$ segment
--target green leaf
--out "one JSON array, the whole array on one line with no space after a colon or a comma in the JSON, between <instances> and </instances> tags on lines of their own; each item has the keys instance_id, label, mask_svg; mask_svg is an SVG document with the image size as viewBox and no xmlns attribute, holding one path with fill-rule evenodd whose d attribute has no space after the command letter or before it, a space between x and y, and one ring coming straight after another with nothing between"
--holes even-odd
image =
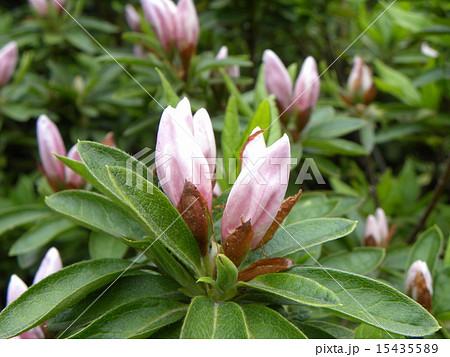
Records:
<instances>
[{"instance_id":1,"label":"green leaf","mask_svg":"<svg viewBox=\"0 0 450 357\"><path fill-rule=\"evenodd\" d=\"M216 280L218 288L223 292L226 292L233 288L237 280L238 276L238 271L236 267L233 262L224 255L220 253L216 258L217 279Z\"/></svg>"},{"instance_id":2,"label":"green leaf","mask_svg":"<svg viewBox=\"0 0 450 357\"><path fill-rule=\"evenodd\" d=\"M112 236L108 234L96 232L91 232L89 239L89 253L92 259L109 258L123 258L128 248L124 243L116 239Z\"/></svg>"},{"instance_id":3,"label":"green leaf","mask_svg":"<svg viewBox=\"0 0 450 357\"><path fill-rule=\"evenodd\" d=\"M246 327L246 323L243 311L238 304L231 302L214 302L208 298L203 296L198 296L193 299L186 316L181 332L180 338L189 339L207 339L215 338L219 339L244 338L249 338L249 332Z\"/></svg>"},{"instance_id":4,"label":"green leaf","mask_svg":"<svg viewBox=\"0 0 450 357\"><path fill-rule=\"evenodd\" d=\"M284 225L288 225L292 224L309 219L314 218L319 218L330 215L337 207L339 204L340 200L328 200L325 195L316 195L304 198L302 197L294 206L289 214L284 221Z\"/></svg>"},{"instance_id":5,"label":"green leaf","mask_svg":"<svg viewBox=\"0 0 450 357\"><path fill-rule=\"evenodd\" d=\"M74 223L60 217L56 217L49 220L46 220L36 225L24 234L14 243L9 252L10 256L20 255L34 251L44 246L63 233L77 226Z\"/></svg>"},{"instance_id":6,"label":"green leaf","mask_svg":"<svg viewBox=\"0 0 450 357\"><path fill-rule=\"evenodd\" d=\"M240 144L239 121L236 100L235 96L230 96L227 106L223 125L223 129L221 138L221 142L225 172L228 179L233 173L234 175L235 170L230 170L230 159L235 159Z\"/></svg>"},{"instance_id":7,"label":"green leaf","mask_svg":"<svg viewBox=\"0 0 450 357\"><path fill-rule=\"evenodd\" d=\"M339 305L339 300L333 292L312 280L295 275L286 273L277 273L271 274L260 275L248 282L239 282L239 286L247 288L251 288L280 297L284 300L307 305L312 306L324 307L328 306Z\"/></svg>"},{"instance_id":8,"label":"green leaf","mask_svg":"<svg viewBox=\"0 0 450 357\"><path fill-rule=\"evenodd\" d=\"M304 147L319 149L323 155L334 155L336 154L357 156L362 155L366 155L369 153L362 146L354 142L343 139L331 139L313 138L309 138L303 141Z\"/></svg>"},{"instance_id":9,"label":"green leaf","mask_svg":"<svg viewBox=\"0 0 450 357\"><path fill-rule=\"evenodd\" d=\"M383 260L385 256L385 251L383 249L372 247L356 247L352 252L345 251L339 252L328 256L320 260L319 263L324 266L359 274L365 275L377 268Z\"/></svg>"},{"instance_id":10,"label":"green leaf","mask_svg":"<svg viewBox=\"0 0 450 357\"><path fill-rule=\"evenodd\" d=\"M165 326L180 320L186 314L187 306L178 302L172 300L153 298L142 298L124 304L112 310L101 317L85 328L69 338L116 338L120 339L127 338L144 338L148 337L159 329Z\"/></svg>"},{"instance_id":11,"label":"green leaf","mask_svg":"<svg viewBox=\"0 0 450 357\"><path fill-rule=\"evenodd\" d=\"M306 334L308 338L318 338L345 339L349 339L353 338L354 334L352 330L343 326L330 323L325 321L307 320L307 322L302 322L294 321L293 323L297 326Z\"/></svg>"},{"instance_id":12,"label":"green leaf","mask_svg":"<svg viewBox=\"0 0 450 357\"><path fill-rule=\"evenodd\" d=\"M69 158L62 156L54 154L62 163L71 169L80 176L87 180L89 182L97 182L95 178L91 175L86 166L84 163L76 160L73 160Z\"/></svg>"},{"instance_id":13,"label":"green leaf","mask_svg":"<svg viewBox=\"0 0 450 357\"><path fill-rule=\"evenodd\" d=\"M175 281L170 278L162 276L146 274L129 276L118 279L106 292L102 289L94 291L81 300L80 302L58 314L48 322L47 327L51 330L57 331L66 329L72 324L71 328L74 329L83 326L113 310L117 307L141 298L156 297L169 299L170 298L176 298L183 295L177 292L180 286Z\"/></svg>"},{"instance_id":14,"label":"green leaf","mask_svg":"<svg viewBox=\"0 0 450 357\"><path fill-rule=\"evenodd\" d=\"M0 314L0 325L2 329L0 333L0 338L10 338L42 323L58 313L80 301L84 296L115 279L127 269L130 267L130 263L124 260L112 259L101 259L77 263L63 269L47 277L38 283L33 285L18 298L5 308Z\"/></svg>"},{"instance_id":15,"label":"green leaf","mask_svg":"<svg viewBox=\"0 0 450 357\"><path fill-rule=\"evenodd\" d=\"M366 126L365 120L342 117L343 118L338 118L340 117L309 127L311 128L306 132L307 137L332 138L340 137L357 130Z\"/></svg>"},{"instance_id":16,"label":"green leaf","mask_svg":"<svg viewBox=\"0 0 450 357\"><path fill-rule=\"evenodd\" d=\"M0 235L8 231L26 224L38 221L44 218L46 218L53 214L43 205L23 205L21 206L16 206L5 209L0 212Z\"/></svg>"},{"instance_id":17,"label":"green leaf","mask_svg":"<svg viewBox=\"0 0 450 357\"><path fill-rule=\"evenodd\" d=\"M158 239L179 259L191 269L196 272L201 272L200 251L194 238L191 232L175 208L166 196L149 182L141 177L134 172L121 167L108 167L111 179L115 186L115 190L121 195L123 205L128 207L146 226L148 232L152 234L152 237ZM130 176L132 182L138 182L142 183L142 189L128 184L127 181Z\"/></svg>"},{"instance_id":18,"label":"green leaf","mask_svg":"<svg viewBox=\"0 0 450 357\"><path fill-rule=\"evenodd\" d=\"M241 140L239 148L243 146L254 129L259 126L261 130L269 129L271 122L271 116L270 105L268 100L261 101L261 103L241 136ZM264 134L264 137L267 141L268 132L267 130Z\"/></svg>"},{"instance_id":19,"label":"green leaf","mask_svg":"<svg viewBox=\"0 0 450 357\"><path fill-rule=\"evenodd\" d=\"M369 325L363 323L355 330L354 337L356 339L389 339L393 338L398 339L402 339L405 337L400 335L392 333L388 333L382 329Z\"/></svg>"},{"instance_id":20,"label":"green leaf","mask_svg":"<svg viewBox=\"0 0 450 357\"><path fill-rule=\"evenodd\" d=\"M223 68L218 68L219 71L223 77L225 85L230 93L232 95L236 98L237 104L240 111L243 115L250 118L252 115L253 111L251 107L246 103L241 94L239 90L236 86L232 80Z\"/></svg>"},{"instance_id":21,"label":"green leaf","mask_svg":"<svg viewBox=\"0 0 450 357\"><path fill-rule=\"evenodd\" d=\"M250 253L248 257L244 262L244 266L265 257L283 257L301 250L304 250L319 244L343 237L351 233L356 226L356 222L350 220L338 218L321 218L319 219L311 219L292 224L285 227L281 226L275 234L272 240L264 246L265 254L259 249Z\"/></svg>"},{"instance_id":22,"label":"green leaf","mask_svg":"<svg viewBox=\"0 0 450 357\"><path fill-rule=\"evenodd\" d=\"M393 95L405 103L412 106L420 106L422 101L420 93L413 85L410 79L402 73L386 65L379 60L375 60L376 73L382 78L375 78L375 83L378 89Z\"/></svg>"},{"instance_id":23,"label":"green leaf","mask_svg":"<svg viewBox=\"0 0 450 357\"><path fill-rule=\"evenodd\" d=\"M388 285L369 278L354 274L326 268L306 267L297 266L289 270L289 274L296 274L313 280L333 291L338 297L342 305L329 307L328 310L351 319L379 327L385 330L407 336L423 336L431 334L439 329L438 321L416 302Z\"/></svg>"},{"instance_id":24,"label":"green leaf","mask_svg":"<svg viewBox=\"0 0 450 357\"><path fill-rule=\"evenodd\" d=\"M172 87L170 83L166 78L162 72L157 68L155 68L161 80L162 86L164 91L164 95L167 102L170 106L175 107L177 106L180 100L174 89Z\"/></svg>"},{"instance_id":25,"label":"green leaf","mask_svg":"<svg viewBox=\"0 0 450 357\"><path fill-rule=\"evenodd\" d=\"M412 248L409 255L406 270L417 260L421 260L426 262L431 272L433 272L435 268L439 255L443 247L443 236L441 231L436 224L428 229L420 235L415 243Z\"/></svg>"},{"instance_id":26,"label":"green leaf","mask_svg":"<svg viewBox=\"0 0 450 357\"><path fill-rule=\"evenodd\" d=\"M154 238L147 237L149 244L146 249L146 253L151 256L157 265L165 272L169 275L182 286L187 288L194 295L203 293L193 278L184 267L164 246L159 240Z\"/></svg>"},{"instance_id":27,"label":"green leaf","mask_svg":"<svg viewBox=\"0 0 450 357\"><path fill-rule=\"evenodd\" d=\"M450 265L450 240L448 237L447 240L447 246L444 257L444 265L445 267L449 267Z\"/></svg>"},{"instance_id":28,"label":"green leaf","mask_svg":"<svg viewBox=\"0 0 450 357\"><path fill-rule=\"evenodd\" d=\"M244 313L248 331L251 338L260 339L303 339L307 338L300 330L278 313L267 307L254 304L248 304L240 306Z\"/></svg>"},{"instance_id":29,"label":"green leaf","mask_svg":"<svg viewBox=\"0 0 450 357\"><path fill-rule=\"evenodd\" d=\"M147 179L153 179L153 174L150 169L145 166L146 165L135 158L118 149L97 143L86 141L78 141L77 148L79 154L90 173L91 177L85 177L90 183L106 194L116 199L121 196L116 190L116 188L112 182L107 169L108 166L118 166L134 170L141 176ZM141 157L147 153L145 152L140 152ZM148 158L145 156L143 162Z\"/></svg>"},{"instance_id":30,"label":"green leaf","mask_svg":"<svg viewBox=\"0 0 450 357\"><path fill-rule=\"evenodd\" d=\"M435 315L450 313L450 298L449 300L450 292L450 267L441 270L436 276L434 284L434 293L432 303L432 310Z\"/></svg>"},{"instance_id":31,"label":"green leaf","mask_svg":"<svg viewBox=\"0 0 450 357\"><path fill-rule=\"evenodd\" d=\"M125 237L135 240L141 240L147 233L140 223L118 205L106 197L96 193L92 192L77 190L68 190L59 192L47 197L45 201L48 206L57 212L69 218L86 227L100 231L118 238Z\"/></svg>"},{"instance_id":32,"label":"green leaf","mask_svg":"<svg viewBox=\"0 0 450 357\"><path fill-rule=\"evenodd\" d=\"M219 60L214 57L203 56L199 61L196 67L196 73L200 73L203 71L211 69L231 67L237 65L240 67L251 67L253 62L241 58L233 57L228 57L224 59Z\"/></svg>"}]
</instances>

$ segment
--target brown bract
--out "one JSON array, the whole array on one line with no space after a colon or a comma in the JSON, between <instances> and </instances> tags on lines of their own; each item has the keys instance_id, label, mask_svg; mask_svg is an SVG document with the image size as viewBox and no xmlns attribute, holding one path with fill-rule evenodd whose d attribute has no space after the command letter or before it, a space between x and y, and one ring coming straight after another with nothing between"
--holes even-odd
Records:
<instances>
[{"instance_id":1,"label":"brown bract","mask_svg":"<svg viewBox=\"0 0 450 357\"><path fill-rule=\"evenodd\" d=\"M178 212L179 212L196 239L198 245L202 256L205 256L207 251L209 240L209 223L211 219L207 204L207 203L198 190L192 183L185 181L183 192L177 207Z\"/></svg>"},{"instance_id":2,"label":"brown bract","mask_svg":"<svg viewBox=\"0 0 450 357\"><path fill-rule=\"evenodd\" d=\"M290 212L293 207L299 199L303 190L299 190L299 191L296 195L286 198L281 205L279 210L274 220L269 228L261 240L258 244L253 250L255 250L266 244L266 243L272 239L279 226Z\"/></svg>"},{"instance_id":3,"label":"brown bract","mask_svg":"<svg viewBox=\"0 0 450 357\"><path fill-rule=\"evenodd\" d=\"M418 272L415 278L415 282L414 283L417 288L417 302L423 306L423 307L429 311L431 311L431 307L432 301L431 294L427 287L425 279L422 273Z\"/></svg>"},{"instance_id":4,"label":"brown bract","mask_svg":"<svg viewBox=\"0 0 450 357\"><path fill-rule=\"evenodd\" d=\"M272 273L277 273L293 266L294 262L290 259L286 258L269 258L267 259L262 259L252 264L247 268L241 271L238 276L238 281L247 281L251 280L257 276L260 275Z\"/></svg>"},{"instance_id":5,"label":"brown bract","mask_svg":"<svg viewBox=\"0 0 450 357\"><path fill-rule=\"evenodd\" d=\"M237 268L241 264L247 253L250 247L254 234L251 224L249 219L249 221L245 222L226 238L222 246L224 253L235 265Z\"/></svg>"}]
</instances>

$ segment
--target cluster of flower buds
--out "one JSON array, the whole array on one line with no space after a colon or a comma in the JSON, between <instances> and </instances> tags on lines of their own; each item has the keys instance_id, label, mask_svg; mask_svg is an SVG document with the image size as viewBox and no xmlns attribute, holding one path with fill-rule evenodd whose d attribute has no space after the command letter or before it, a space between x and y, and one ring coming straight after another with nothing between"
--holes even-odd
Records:
<instances>
[{"instance_id":1,"label":"cluster of flower buds","mask_svg":"<svg viewBox=\"0 0 450 357\"><path fill-rule=\"evenodd\" d=\"M56 191L63 189L74 189L81 188L85 183L82 177L66 166L54 155L65 156L73 160L82 161L77 151L76 144L67 152L58 127L45 115L41 115L37 121L37 134L38 146L41 163L41 168L51 187ZM115 146L112 133L108 133L105 137L102 143L109 146Z\"/></svg>"},{"instance_id":2,"label":"cluster of flower buds","mask_svg":"<svg viewBox=\"0 0 450 357\"><path fill-rule=\"evenodd\" d=\"M222 245L225 255L238 267L246 256L249 250L256 250L272 239L277 229L299 198L301 193L284 200L288 184L290 167L290 145L288 137L285 135L270 146L266 147L262 129L256 127L250 136L241 155L241 171L229 194L223 215L221 228L222 240ZM278 259L260 260L255 266L251 266L247 269L241 272L240 280L248 280L255 275L283 270L291 266L293 261L286 259Z\"/></svg>"},{"instance_id":3,"label":"cluster of flower buds","mask_svg":"<svg viewBox=\"0 0 450 357\"><path fill-rule=\"evenodd\" d=\"M59 14L63 11L63 8L65 4L66 0L29 0L30 5L40 16L45 17L48 15L49 11L49 6L52 6L55 12Z\"/></svg>"},{"instance_id":4,"label":"cluster of flower buds","mask_svg":"<svg viewBox=\"0 0 450 357\"><path fill-rule=\"evenodd\" d=\"M272 50L266 50L263 55L264 73L266 87L269 94L274 94L277 100L278 107L281 113L289 113L294 112L298 117L295 134L295 141L299 134L308 122L311 112L317 102L320 91L320 83L317 66L315 59L310 56L306 58L303 64L293 88L292 80L286 68L278 56Z\"/></svg>"},{"instance_id":5,"label":"cluster of flower buds","mask_svg":"<svg viewBox=\"0 0 450 357\"><path fill-rule=\"evenodd\" d=\"M58 271L63 267L59 252L56 248L49 249L41 263L34 277L33 284L35 284L52 274ZM6 305L9 305L28 289L27 285L15 274L11 276L7 291ZM14 338L25 339L41 339L45 338L44 333L45 329L43 325L41 325L29 330Z\"/></svg>"},{"instance_id":6,"label":"cluster of flower buds","mask_svg":"<svg viewBox=\"0 0 450 357\"><path fill-rule=\"evenodd\" d=\"M176 108L169 107L165 109L162 115L157 135L156 154L155 161L157 174L163 190L171 201L181 214L195 236L203 256L207 253L211 226L210 221L213 193L215 166L216 148L214 134L210 117L206 110L202 108L192 115L189 99L185 98L179 102Z\"/></svg>"},{"instance_id":7,"label":"cluster of flower buds","mask_svg":"<svg viewBox=\"0 0 450 357\"><path fill-rule=\"evenodd\" d=\"M226 67L225 69L228 74L231 78L239 78L240 76L240 69L238 65L232 65L234 66ZM228 58L228 50L227 46L222 46L219 50L216 56L217 61L218 60L223 60Z\"/></svg>"},{"instance_id":8,"label":"cluster of flower buds","mask_svg":"<svg viewBox=\"0 0 450 357\"><path fill-rule=\"evenodd\" d=\"M369 67L365 64L363 59L358 56L354 56L354 64L352 69L348 78L346 92L341 95L345 102L350 105L361 104L367 105L372 102L376 94L376 88L374 84L373 85L372 73Z\"/></svg>"},{"instance_id":9,"label":"cluster of flower buds","mask_svg":"<svg viewBox=\"0 0 450 357\"><path fill-rule=\"evenodd\" d=\"M137 32L141 32L141 22L140 16L136 9L131 4L127 4L125 7L125 12L126 20L129 26L132 30ZM136 57L143 57L144 51L143 47L141 45L135 44L133 50L134 53Z\"/></svg>"},{"instance_id":10,"label":"cluster of flower buds","mask_svg":"<svg viewBox=\"0 0 450 357\"><path fill-rule=\"evenodd\" d=\"M405 286L406 293L411 295L413 299L419 303L430 312L431 309L432 298L433 292L433 282L431 274L426 262L420 260L416 260L409 268L406 275Z\"/></svg>"},{"instance_id":11,"label":"cluster of flower buds","mask_svg":"<svg viewBox=\"0 0 450 357\"><path fill-rule=\"evenodd\" d=\"M284 200L289 179L290 163L290 143L286 135L267 148L262 131L258 126L249 137L240 155L241 171L229 194L223 215L221 228L222 247L211 249L210 254L224 253L238 268L249 251L259 249L272 238L279 226L300 197L300 193ZM209 115L205 109L200 109L193 116L188 98L184 98L175 108L169 107L164 110L158 129L155 162L157 175L163 190L184 219L196 239L202 256L207 256L212 229L211 214L214 182L216 149L213 129ZM261 259L239 273L239 280L249 280L258 275L285 270L294 264L290 259L282 258Z\"/></svg>"},{"instance_id":12,"label":"cluster of flower buds","mask_svg":"<svg viewBox=\"0 0 450 357\"><path fill-rule=\"evenodd\" d=\"M366 220L363 241L364 245L378 247L387 248L392 237L395 229L395 225L393 225L389 228L386 215L382 208L377 208L375 215L369 215Z\"/></svg>"},{"instance_id":13,"label":"cluster of flower buds","mask_svg":"<svg viewBox=\"0 0 450 357\"><path fill-rule=\"evenodd\" d=\"M15 68L17 64L18 56L18 48L16 42L12 41L0 49L0 87L1 87L7 84L11 78L14 72Z\"/></svg>"},{"instance_id":14,"label":"cluster of flower buds","mask_svg":"<svg viewBox=\"0 0 450 357\"><path fill-rule=\"evenodd\" d=\"M183 68L187 70L192 56L196 51L199 34L199 23L197 13L192 0L179 0L177 6L170 0L141 0L141 4L145 18L152 26L155 33L166 52L170 52L172 48L177 48L183 63Z\"/></svg>"}]
</instances>

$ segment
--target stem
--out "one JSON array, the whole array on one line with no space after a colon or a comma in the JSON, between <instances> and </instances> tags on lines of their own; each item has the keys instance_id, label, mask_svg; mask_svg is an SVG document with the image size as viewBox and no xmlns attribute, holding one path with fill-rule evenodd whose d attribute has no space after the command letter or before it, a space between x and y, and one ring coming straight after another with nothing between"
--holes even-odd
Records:
<instances>
[{"instance_id":1,"label":"stem","mask_svg":"<svg viewBox=\"0 0 450 357\"><path fill-rule=\"evenodd\" d=\"M434 207L437 203L440 197L443 192L448 181L450 177L450 154L447 159L446 166L444 171L440 177L435 188L433 196L431 200L428 204L425 210L422 214L417 224L414 229L408 237L407 239L407 243L410 244L414 241L417 235L422 229L429 215L432 211Z\"/></svg>"}]
</instances>

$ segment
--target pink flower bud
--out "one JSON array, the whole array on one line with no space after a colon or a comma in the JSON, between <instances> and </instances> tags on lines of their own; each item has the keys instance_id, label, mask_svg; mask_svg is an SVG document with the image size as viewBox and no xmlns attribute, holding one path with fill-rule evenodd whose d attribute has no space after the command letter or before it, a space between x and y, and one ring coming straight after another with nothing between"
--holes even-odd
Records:
<instances>
[{"instance_id":1,"label":"pink flower bud","mask_svg":"<svg viewBox=\"0 0 450 357\"><path fill-rule=\"evenodd\" d=\"M386 215L382 208L377 208L375 216L371 215L368 216L366 221L364 233L364 241L365 245L381 247L385 248L387 247L393 233L389 228Z\"/></svg>"},{"instance_id":2,"label":"pink flower bud","mask_svg":"<svg viewBox=\"0 0 450 357\"><path fill-rule=\"evenodd\" d=\"M240 69L238 65L232 65L234 66L226 67L225 69L228 74L231 78L239 78L240 76ZM227 59L228 57L228 50L227 46L222 46L216 56L216 59L219 60Z\"/></svg>"},{"instance_id":3,"label":"pink flower bud","mask_svg":"<svg viewBox=\"0 0 450 357\"><path fill-rule=\"evenodd\" d=\"M212 180L214 175L216 150L213 129L208 113L204 109L200 109L193 118L188 98L183 98L176 108L168 107L163 112L158 130L155 161L157 174L164 191L174 205L178 207L186 180L191 183L198 189L210 210L212 205Z\"/></svg>"},{"instance_id":4,"label":"pink flower bud","mask_svg":"<svg viewBox=\"0 0 450 357\"><path fill-rule=\"evenodd\" d=\"M8 83L12 76L17 63L18 57L18 48L16 42L11 41L0 50L0 88Z\"/></svg>"},{"instance_id":5,"label":"pink flower bud","mask_svg":"<svg viewBox=\"0 0 450 357\"><path fill-rule=\"evenodd\" d=\"M48 11L48 4L47 0L29 0L30 6L35 10L43 17L44 17L47 15Z\"/></svg>"},{"instance_id":6,"label":"pink flower bud","mask_svg":"<svg viewBox=\"0 0 450 357\"><path fill-rule=\"evenodd\" d=\"M411 294L412 298L418 302L428 310L432 309L431 308L431 297L433 294L433 280L429 269L426 262L420 260L416 260L410 267L406 275L405 286L406 292Z\"/></svg>"},{"instance_id":7,"label":"pink flower bud","mask_svg":"<svg viewBox=\"0 0 450 357\"><path fill-rule=\"evenodd\" d=\"M315 105L318 99L320 90L320 83L319 76L315 59L309 55L304 61L299 75L297 79L295 84L294 95L294 100L296 100L294 106L298 107L302 111L308 111L312 109Z\"/></svg>"},{"instance_id":8,"label":"pink flower bud","mask_svg":"<svg viewBox=\"0 0 450 357\"><path fill-rule=\"evenodd\" d=\"M268 148L265 143L262 132L253 138L245 147L242 159L242 169L230 192L223 215L221 228L223 242L245 222L249 221L254 234L251 245L252 249L256 247L273 222L282 203L287 189L289 175L290 155L290 146L288 137L285 135ZM258 132L261 128L255 128L254 133Z\"/></svg>"},{"instance_id":9,"label":"pink flower bud","mask_svg":"<svg viewBox=\"0 0 450 357\"><path fill-rule=\"evenodd\" d=\"M57 13L61 13L65 4L66 0L51 0L53 6L57 12Z\"/></svg>"},{"instance_id":10,"label":"pink flower bud","mask_svg":"<svg viewBox=\"0 0 450 357\"><path fill-rule=\"evenodd\" d=\"M350 103L363 103L367 104L372 101L375 94L371 71L367 65L365 65L364 60L358 56L354 56L354 64L349 76L347 83L347 89Z\"/></svg>"},{"instance_id":11,"label":"pink flower bud","mask_svg":"<svg viewBox=\"0 0 450 357\"><path fill-rule=\"evenodd\" d=\"M11 276L9 284L8 284L6 301L6 305L10 304L26 291L28 288L26 284L15 274ZM22 339L41 339L45 338L42 328L39 326L23 333L15 338Z\"/></svg>"},{"instance_id":12,"label":"pink flower bud","mask_svg":"<svg viewBox=\"0 0 450 357\"><path fill-rule=\"evenodd\" d=\"M65 182L69 189L70 188L81 188L84 184L85 182L83 178L77 174L72 170L69 167L65 166L64 169L65 178ZM68 158L74 160L82 162L81 158L78 153L77 149L77 145L75 144L69 151L67 155Z\"/></svg>"},{"instance_id":13,"label":"pink flower bud","mask_svg":"<svg viewBox=\"0 0 450 357\"><path fill-rule=\"evenodd\" d=\"M140 16L139 14L133 6L129 4L125 5L125 10L126 20L129 26L133 31L137 31L139 32L141 30L140 25Z\"/></svg>"},{"instance_id":14,"label":"pink flower bud","mask_svg":"<svg viewBox=\"0 0 450 357\"><path fill-rule=\"evenodd\" d=\"M192 0L179 0L177 7L177 42L178 50L181 56L185 58L190 58L196 49L199 35L199 22L196 10Z\"/></svg>"},{"instance_id":15,"label":"pink flower bud","mask_svg":"<svg viewBox=\"0 0 450 357\"><path fill-rule=\"evenodd\" d=\"M64 156L66 155L66 150L60 133L56 125L45 115L41 115L38 119L37 124L37 134L39 153L43 170L50 183L64 183L64 166L53 154Z\"/></svg>"},{"instance_id":16,"label":"pink flower bud","mask_svg":"<svg viewBox=\"0 0 450 357\"><path fill-rule=\"evenodd\" d=\"M171 46L177 42L177 9L174 3L169 0L141 0L141 4L144 14L145 19L152 24L155 34L163 46L166 52L170 51Z\"/></svg>"},{"instance_id":17,"label":"pink flower bud","mask_svg":"<svg viewBox=\"0 0 450 357\"><path fill-rule=\"evenodd\" d=\"M33 284L37 283L48 276L62 269L63 266L61 258L58 250L53 247L48 250L37 271L33 280Z\"/></svg>"},{"instance_id":18,"label":"pink flower bud","mask_svg":"<svg viewBox=\"0 0 450 357\"><path fill-rule=\"evenodd\" d=\"M292 104L292 81L286 68L278 56L272 50L265 50L263 55L264 71L265 83L268 93L275 95L281 111L285 110Z\"/></svg>"}]
</instances>

